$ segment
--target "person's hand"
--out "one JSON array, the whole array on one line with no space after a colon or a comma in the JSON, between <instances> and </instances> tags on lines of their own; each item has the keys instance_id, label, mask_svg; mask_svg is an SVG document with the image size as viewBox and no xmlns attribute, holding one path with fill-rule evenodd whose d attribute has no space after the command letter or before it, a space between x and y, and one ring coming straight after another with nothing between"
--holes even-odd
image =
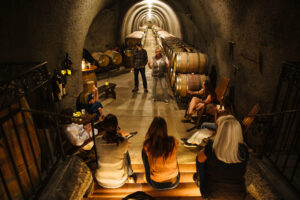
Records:
<instances>
[{"instance_id":1,"label":"person's hand","mask_svg":"<svg viewBox=\"0 0 300 200\"><path fill-rule=\"evenodd\" d=\"M187 92L188 94L192 94L193 92L192 91L188 89Z\"/></svg>"},{"instance_id":2,"label":"person's hand","mask_svg":"<svg viewBox=\"0 0 300 200\"><path fill-rule=\"evenodd\" d=\"M124 136L128 136L129 134L130 133L122 130L120 130L120 134L124 137Z\"/></svg>"},{"instance_id":3,"label":"person's hand","mask_svg":"<svg viewBox=\"0 0 300 200\"><path fill-rule=\"evenodd\" d=\"M91 124L89 123L85 125L84 124L84 128L88 134L91 130Z\"/></svg>"},{"instance_id":4,"label":"person's hand","mask_svg":"<svg viewBox=\"0 0 300 200\"><path fill-rule=\"evenodd\" d=\"M134 70L134 68L131 68L131 72L135 71Z\"/></svg>"}]
</instances>

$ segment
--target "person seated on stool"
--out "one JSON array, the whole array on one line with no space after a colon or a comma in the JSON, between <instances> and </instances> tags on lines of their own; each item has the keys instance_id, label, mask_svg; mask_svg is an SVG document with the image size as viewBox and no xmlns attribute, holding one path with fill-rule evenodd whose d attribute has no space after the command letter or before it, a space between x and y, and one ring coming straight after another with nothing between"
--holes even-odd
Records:
<instances>
[{"instance_id":1,"label":"person seated on stool","mask_svg":"<svg viewBox=\"0 0 300 200\"><path fill-rule=\"evenodd\" d=\"M187 113L183 122L190 122L191 120L191 116L198 111L201 115L203 114L205 107L206 104L213 103L217 102L217 98L215 92L212 87L211 82L208 80L206 80L203 85L203 88L199 91L195 92L188 90L187 93L193 95L201 95L202 97L202 99L197 97L193 97L189 104L188 108Z\"/></svg>"}]
</instances>

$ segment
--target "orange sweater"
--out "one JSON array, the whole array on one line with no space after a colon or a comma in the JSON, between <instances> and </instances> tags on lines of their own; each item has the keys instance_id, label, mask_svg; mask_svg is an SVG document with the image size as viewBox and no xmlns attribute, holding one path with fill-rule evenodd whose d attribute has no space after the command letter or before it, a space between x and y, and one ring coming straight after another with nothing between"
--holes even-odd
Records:
<instances>
[{"instance_id":1,"label":"orange sweater","mask_svg":"<svg viewBox=\"0 0 300 200\"><path fill-rule=\"evenodd\" d=\"M164 160L163 157L153 159L151 155L150 155L146 146L144 146L144 150L145 150L147 155L150 168L150 177L153 181L158 182L166 182L174 178L178 175L179 170L178 167L177 158L177 154L179 143L175 138L175 146L172 153Z\"/></svg>"}]
</instances>

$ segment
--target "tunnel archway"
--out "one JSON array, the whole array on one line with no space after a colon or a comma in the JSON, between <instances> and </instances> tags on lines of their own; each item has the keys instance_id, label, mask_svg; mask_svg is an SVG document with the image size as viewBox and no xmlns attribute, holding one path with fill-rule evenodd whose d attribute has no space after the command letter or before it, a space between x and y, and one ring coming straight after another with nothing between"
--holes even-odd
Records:
<instances>
[{"instance_id":1,"label":"tunnel archway","mask_svg":"<svg viewBox=\"0 0 300 200\"><path fill-rule=\"evenodd\" d=\"M122 24L121 33L121 41L124 41L125 37L132 32L137 31L139 27L149 21L154 25L156 25L164 29L174 35L180 38L182 37L181 32L181 28L178 17L172 8L167 4L161 1L157 0L144 0L133 5L126 13Z\"/></svg>"}]
</instances>

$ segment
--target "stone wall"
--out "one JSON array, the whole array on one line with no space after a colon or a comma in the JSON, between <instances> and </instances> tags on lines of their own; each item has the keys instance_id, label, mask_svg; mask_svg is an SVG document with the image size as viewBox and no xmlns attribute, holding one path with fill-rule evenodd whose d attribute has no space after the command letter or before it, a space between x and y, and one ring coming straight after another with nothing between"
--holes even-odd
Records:
<instances>
[{"instance_id":1,"label":"stone wall","mask_svg":"<svg viewBox=\"0 0 300 200\"><path fill-rule=\"evenodd\" d=\"M211 0L209 1L201 0L186 1L192 15L190 20L195 23L197 30L192 27L188 29L193 32L184 35L183 38L198 47L203 51L208 53L211 64L216 66L219 77L224 76L231 78L231 84L235 89L235 101L237 114L241 116L245 115L255 103L260 103L262 108L262 112L269 111L274 97L282 64L285 60L292 61L300 61L299 51L300 47L300 23L296 20L300 18L300 3L295 1L283 1L279 0L269 1L245 1L233 0L229 1L223 0ZM229 55L229 41L235 41L233 61ZM256 60L261 52L263 63L261 73ZM234 76L234 66L240 70ZM193 33L198 39L191 37Z\"/></svg>"},{"instance_id":2,"label":"stone wall","mask_svg":"<svg viewBox=\"0 0 300 200\"><path fill-rule=\"evenodd\" d=\"M299 61L300 39L300 23L296 20L300 18L299 3L295 0L281 1L283 0L263 1L255 0L251 1L229 0L199 0L179 1L165 0L175 11L180 21L183 40L197 47L209 55L210 65L216 65L218 77L225 76L231 79L231 85L235 90L235 102L238 116L244 116L254 104L260 102L263 112L268 111L273 100L276 87L282 64L285 60ZM58 1L44 0L27 1L23 0L4 1L1 6L0 41L0 58L1 62L49 61L48 66L51 72L62 61L65 51L69 53L74 65L75 73L69 78L67 87L69 94L64 103L70 106L74 105L74 99L82 88L77 80L81 80L80 63L83 46L92 51L103 51L120 43L120 30L123 18L130 7L138 1L120 0L116 1L108 0L62 0ZM229 55L229 41L235 41L233 61ZM256 62L259 52L262 56L263 62L261 73ZM240 69L234 76L234 68Z\"/></svg>"},{"instance_id":3,"label":"stone wall","mask_svg":"<svg viewBox=\"0 0 300 200\"><path fill-rule=\"evenodd\" d=\"M72 76L68 78L67 90L69 94L65 99L63 103L65 105L72 106L76 105L74 99L80 91L82 86L78 80L81 80L81 65L82 51L86 35L89 27L97 13L107 4L108 0L62 0L58 1L48 0L34 0L32 1L20 0L3 1L0 10L0 60L2 62L12 62L16 63L38 61L48 61L49 72L53 72L55 67L59 65L63 59L66 52L68 52L73 62L73 66L75 70Z\"/></svg>"},{"instance_id":4,"label":"stone wall","mask_svg":"<svg viewBox=\"0 0 300 200\"><path fill-rule=\"evenodd\" d=\"M90 27L85 41L84 47L90 51L91 52L99 51L103 52L109 49L112 49L117 46L121 44L119 36L121 36L119 32L120 28L118 25L119 20L120 16L120 4L114 4L113 7L104 9L100 11L94 19L93 22Z\"/></svg>"}]
</instances>

